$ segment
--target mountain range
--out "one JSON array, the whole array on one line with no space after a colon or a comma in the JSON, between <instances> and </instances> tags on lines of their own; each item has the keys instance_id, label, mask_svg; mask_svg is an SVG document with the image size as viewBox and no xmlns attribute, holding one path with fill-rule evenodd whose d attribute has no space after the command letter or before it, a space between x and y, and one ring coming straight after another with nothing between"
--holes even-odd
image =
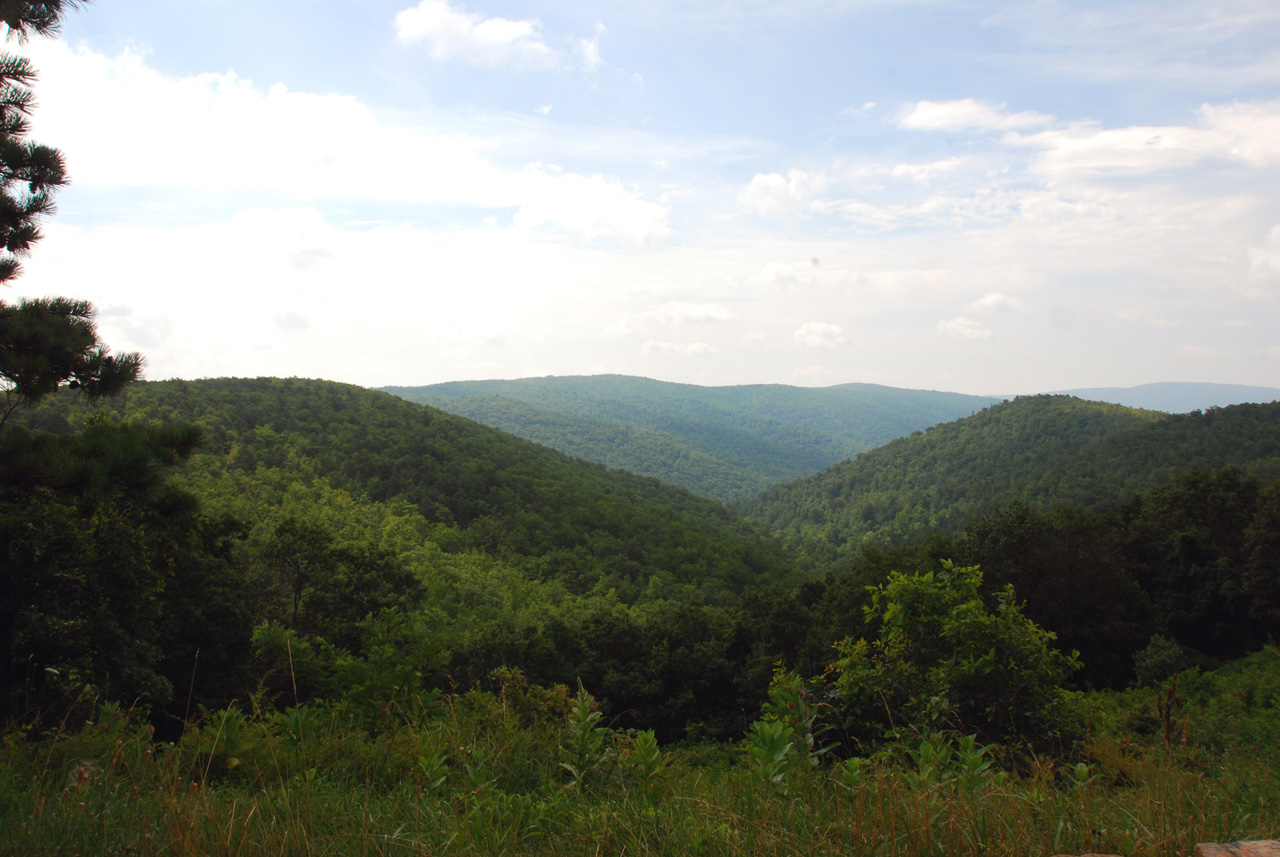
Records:
<instances>
[{"instance_id":1,"label":"mountain range","mask_svg":"<svg viewBox=\"0 0 1280 857\"><path fill-rule=\"evenodd\" d=\"M537 442L573 456L652 477L723 502L744 501L775 484L809 474L918 429L975 413L996 400L989 397L858 384L814 388L774 385L707 387L614 375L455 382L419 387L385 387L383 391L454 413Z\"/></svg>"},{"instance_id":2,"label":"mountain range","mask_svg":"<svg viewBox=\"0 0 1280 857\"><path fill-rule=\"evenodd\" d=\"M972 415L1005 398L855 384L816 388L775 385L708 387L617 375L598 375L451 382L417 387L384 387L383 391L453 413L556 449L568 455L647 476L729 504L745 503L776 485L813 474L916 431ZM1124 388L1083 388L1054 394L1168 413L1185 413L1242 403L1261 403L1280 399L1280 389L1237 385L1175 382Z\"/></svg>"}]
</instances>

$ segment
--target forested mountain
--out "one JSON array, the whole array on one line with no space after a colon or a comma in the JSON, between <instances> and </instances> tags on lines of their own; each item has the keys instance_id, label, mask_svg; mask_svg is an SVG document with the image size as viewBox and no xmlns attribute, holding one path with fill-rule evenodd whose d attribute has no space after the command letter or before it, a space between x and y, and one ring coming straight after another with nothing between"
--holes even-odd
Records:
<instances>
[{"instance_id":1,"label":"forested mountain","mask_svg":"<svg viewBox=\"0 0 1280 857\"><path fill-rule=\"evenodd\" d=\"M413 401L422 402L538 442L571 455L652 477L725 502L745 500L776 483L806 475L921 428L970 414L995 400L989 398L942 392L906 390L867 384L848 384L824 388L765 385L706 387L615 375L456 382L420 387L388 387L383 389Z\"/></svg>"},{"instance_id":2,"label":"forested mountain","mask_svg":"<svg viewBox=\"0 0 1280 857\"><path fill-rule=\"evenodd\" d=\"M1006 401L969 417L897 440L815 475L770 490L741 509L826 562L844 565L867 537L883 543L900 543L957 531L978 515L990 513L1014 500L1040 505L1070 503L1096 509L1173 479L1180 471L1198 467L1218 468L1233 465L1264 480L1280 472L1280 404L1242 405L1182 415L1169 415L1060 396L1035 396Z\"/></svg>"},{"instance_id":3,"label":"forested mountain","mask_svg":"<svg viewBox=\"0 0 1280 857\"><path fill-rule=\"evenodd\" d=\"M649 479L576 460L462 418L379 392L333 382L266 378L160 382L136 385L113 401L111 409L128 421L196 424L204 430L207 442L192 463L190 479L223 486L243 481L245 492L262 493L269 486L307 485L321 478L334 488L377 502L406 502L433 527L433 541L455 550L481 550L543 578L553 577L575 592L615 589L625 601L657 583L691 588L716 601L762 579L785 576L789 570L780 553L723 506ZM66 397L35 415L42 428L73 424L79 414ZM201 493L217 495L219 490L207 483Z\"/></svg>"},{"instance_id":4,"label":"forested mountain","mask_svg":"<svg viewBox=\"0 0 1280 857\"><path fill-rule=\"evenodd\" d=\"M1116 387L1086 388L1058 391L1054 395L1070 395L1089 400L1121 404L1131 407L1175 413L1180 413L1246 403L1265 403L1280 400L1280 389L1271 387L1193 382L1161 382L1124 388Z\"/></svg>"},{"instance_id":5,"label":"forested mountain","mask_svg":"<svg viewBox=\"0 0 1280 857\"><path fill-rule=\"evenodd\" d=\"M6 552L34 584L13 614L14 710L48 710L86 675L121 699L143 698L181 720L194 701L224 706L254 689L272 706L333 699L371 731L439 691L500 679L587 686L621 723L655 729L662 738L732 736L744 729L743 712L757 711L778 662L808 677L824 672L839 640L850 677L867 667L853 642L878 634L870 591L929 589L971 603L977 592L994 604L1009 583L1032 621L1057 634L1060 657L1082 652L1081 684L1118 687L1132 680L1138 655L1149 658L1137 675L1160 678L1179 663L1213 664L1255 650L1276 628L1275 533L1280 485L1262 482L1280 471L1280 406L1243 406L1178 417L1061 397L1018 399L895 442L765 497L792 516L768 519L786 538L774 542L723 506L658 481L586 463L441 411L349 385L292 378L136 384L103 410L87 407L68 391L43 403L9 431L81 432L89 469L9 511ZM78 485L92 483L101 440L185 423L199 425L206 441L167 481L193 497L125 495L83 510ZM847 535L850 521L897 546L879 551ZM1235 464L1235 470L1181 472Z\"/></svg>"},{"instance_id":6,"label":"forested mountain","mask_svg":"<svg viewBox=\"0 0 1280 857\"><path fill-rule=\"evenodd\" d=\"M47 400L10 429L31 437L102 436L108 445L123 426L197 424L206 440L168 480L193 497L147 498L86 513L77 504L78 482L95 480L96 453L36 505L12 510L11 538L0 545L33 584L13 606L13 704L19 710L47 709L85 675L110 684L116 698L145 698L181 719L191 703L224 705L263 684L272 700L344 699L375 720L390 702L409 707L420 694L486 681L494 670L519 669L534 682L590 685L605 705L674 739L695 722L720 730L757 704L763 676L742 641L734 607L748 588L797 580L795 565L756 527L717 503L658 481L578 460L451 414L375 391L331 382L261 378L139 383L100 410L68 391Z\"/></svg>"}]
</instances>

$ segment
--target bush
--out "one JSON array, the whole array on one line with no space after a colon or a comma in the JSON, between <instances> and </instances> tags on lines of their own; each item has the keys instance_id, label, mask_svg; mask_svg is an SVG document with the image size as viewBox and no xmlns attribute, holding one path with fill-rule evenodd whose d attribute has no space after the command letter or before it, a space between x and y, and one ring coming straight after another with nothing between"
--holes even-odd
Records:
<instances>
[{"instance_id":1,"label":"bush","mask_svg":"<svg viewBox=\"0 0 1280 857\"><path fill-rule=\"evenodd\" d=\"M839 657L832 666L838 706L846 730L855 742L875 746L886 739L937 734L975 735L982 743L998 742L1023 748L1060 749L1077 737L1076 698L1063 685L1080 665L1074 653L1066 656L1052 648L1053 636L1022 614L1011 586L996 594L994 609L987 608L980 594L982 575L977 567L957 568L947 561L940 572L905 574L893 571L885 583L871 588L871 604L865 608L869 624L880 634L873 641L847 639L837 644Z\"/></svg>"}]
</instances>

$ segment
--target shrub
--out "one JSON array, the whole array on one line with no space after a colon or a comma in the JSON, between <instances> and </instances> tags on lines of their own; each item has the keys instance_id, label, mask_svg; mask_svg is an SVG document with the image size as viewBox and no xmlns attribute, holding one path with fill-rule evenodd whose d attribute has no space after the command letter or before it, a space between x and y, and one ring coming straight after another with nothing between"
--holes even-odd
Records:
<instances>
[{"instance_id":1,"label":"shrub","mask_svg":"<svg viewBox=\"0 0 1280 857\"><path fill-rule=\"evenodd\" d=\"M983 575L977 567L958 568L946 561L941 571L909 575L894 571L882 585L870 588L871 604L865 608L869 625L879 633L872 641L847 639L837 644L838 660L831 666L840 714L847 732L855 741L873 746L886 739L948 732L1021 747L1034 743L1037 749L1054 749L1072 741L1076 733L1075 698L1063 685L1080 664L1076 658L1056 651L1050 644L1054 637L1022 614L1011 586L996 594L994 609L988 609L979 592Z\"/></svg>"}]
</instances>

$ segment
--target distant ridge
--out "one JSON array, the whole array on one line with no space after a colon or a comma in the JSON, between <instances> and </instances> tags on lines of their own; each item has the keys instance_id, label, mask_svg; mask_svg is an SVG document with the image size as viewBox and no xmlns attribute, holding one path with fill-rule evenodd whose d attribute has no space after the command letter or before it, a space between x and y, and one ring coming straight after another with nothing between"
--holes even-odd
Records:
<instances>
[{"instance_id":1,"label":"distant ridge","mask_svg":"<svg viewBox=\"0 0 1280 857\"><path fill-rule=\"evenodd\" d=\"M1280 388L1195 382L1159 382L1124 388L1114 387L1083 388L1059 391L1051 394L1072 395L1086 400L1099 401L1170 413L1186 413L1197 410L1248 403L1266 403L1280 400Z\"/></svg>"},{"instance_id":2,"label":"distant ridge","mask_svg":"<svg viewBox=\"0 0 1280 857\"><path fill-rule=\"evenodd\" d=\"M822 388L769 385L706 387L618 375L597 375L458 382L419 387L383 387L382 391L457 414L582 459L652 477L726 503L746 500L771 486L815 472L914 431L972 414L997 401L993 398L943 392L900 389L869 384L846 384Z\"/></svg>"}]
</instances>

